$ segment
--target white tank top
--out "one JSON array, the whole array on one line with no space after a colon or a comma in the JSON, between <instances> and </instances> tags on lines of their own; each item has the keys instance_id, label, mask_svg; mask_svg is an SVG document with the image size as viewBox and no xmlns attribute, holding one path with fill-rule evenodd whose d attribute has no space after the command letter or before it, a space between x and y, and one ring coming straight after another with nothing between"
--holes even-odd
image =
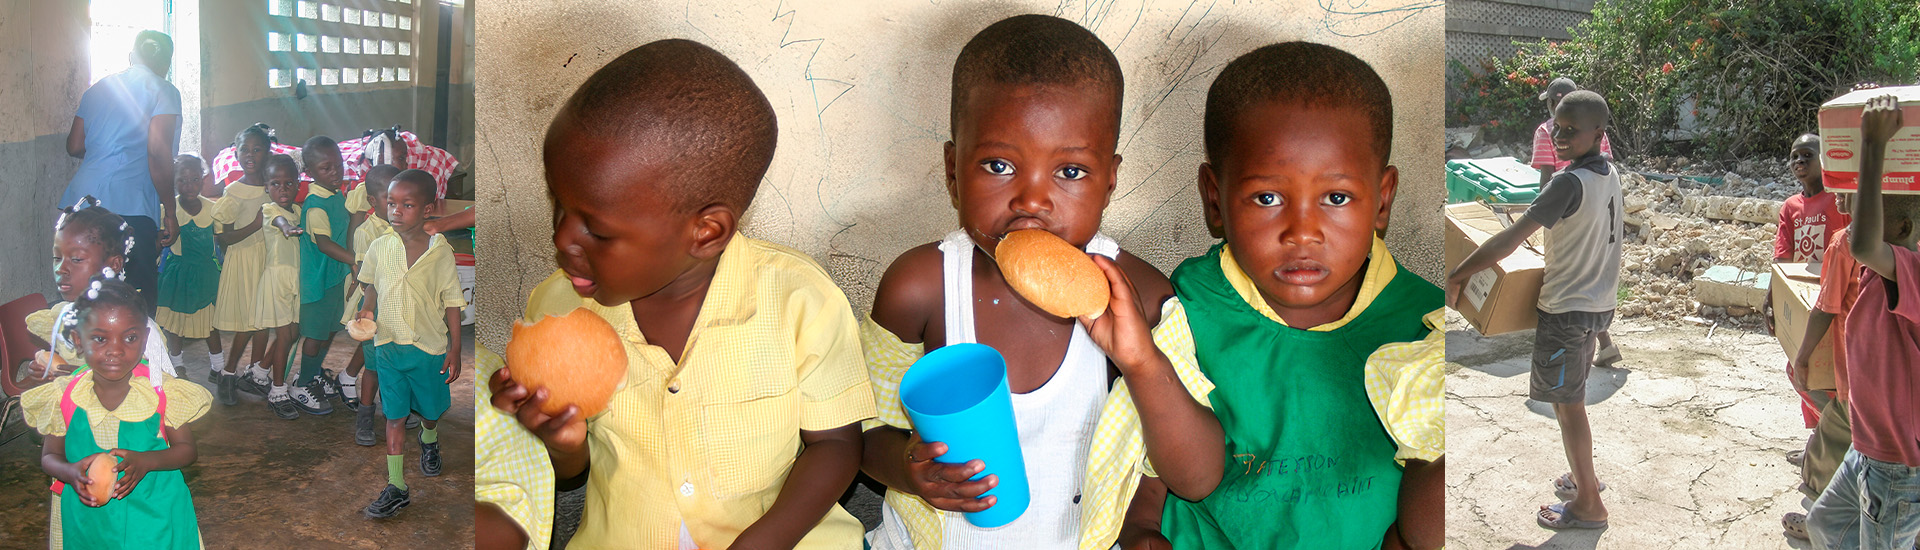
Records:
<instances>
[{"instance_id":1,"label":"white tank top","mask_svg":"<svg viewBox=\"0 0 1920 550\"><path fill-rule=\"evenodd\" d=\"M1030 502L1023 515L1009 524L991 529L978 528L967 521L963 513L940 511L944 539L941 548L994 549L1077 549L1079 535L1081 490L1092 432L1108 393L1107 358L1076 321L1067 351L1055 374L1043 386L1025 394L1010 395L1029 483ZM976 246L964 230L955 230L942 240L946 344L976 343L971 270ZM874 549L913 549L906 529L890 505L882 505L882 523L870 536ZM1120 250L1116 241L1098 233L1087 245L1088 252L1115 258Z\"/></svg>"}]
</instances>

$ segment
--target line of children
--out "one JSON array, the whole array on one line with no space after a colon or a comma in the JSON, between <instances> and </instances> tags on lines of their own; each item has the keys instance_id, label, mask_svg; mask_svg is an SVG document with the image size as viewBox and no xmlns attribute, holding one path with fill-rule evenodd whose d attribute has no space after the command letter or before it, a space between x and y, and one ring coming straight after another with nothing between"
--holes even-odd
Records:
<instances>
[{"instance_id":1,"label":"line of children","mask_svg":"<svg viewBox=\"0 0 1920 550\"><path fill-rule=\"evenodd\" d=\"M589 420L572 407L553 417L540 410L548 395L516 384L509 364L488 378L489 402L534 437L495 437L511 420L483 421L477 438L495 442L476 464L476 531L545 534L552 491L587 487L587 505L573 544L662 548L751 547L860 548L860 526L833 502L859 469L888 486L881 526L863 541L877 548L1104 548L1172 540L1182 547L1315 548L1437 547L1443 535L1440 289L1397 266L1382 240L1397 185L1397 170L1388 164L1393 119L1387 87L1366 63L1332 47L1300 43L1269 46L1234 61L1209 90L1206 127L1208 162L1198 170L1209 225L1227 241L1166 277L1097 231L1117 176L1122 77L1111 51L1088 30L1053 16L1020 16L994 23L967 43L955 64L945 176L961 227L940 241L908 250L887 269L868 320L857 325L841 293L809 257L736 234L736 226L773 155L775 118L755 84L721 53L684 39L650 43L621 55L582 83L550 125L543 152L560 269L532 291L526 319L585 307L612 323L626 344L630 369L607 411ZM935 463L947 446L921 440L899 403L898 382L914 358L960 341L992 344L1008 361L1008 380L1033 497L1023 516L1001 529L976 529L959 514L993 507L994 476L971 480L985 465ZM1008 288L988 252L1009 230L1044 229L1088 250L1112 284L1111 310L1095 319L1051 318Z\"/></svg>"},{"instance_id":2,"label":"line of children","mask_svg":"<svg viewBox=\"0 0 1920 550\"><path fill-rule=\"evenodd\" d=\"M225 248L215 307L213 326L216 330L234 334L231 344L225 348L228 358L215 358L212 367L216 378L216 398L223 405L231 406L237 403L236 390L265 396L268 382L265 370L260 366L269 345L269 334L256 322L255 309L262 274L266 267L266 232L261 232L264 222L261 209L268 203L266 163L273 137L269 128L257 124L244 129L235 135L234 147L242 169L242 177L226 186L223 196L215 205L216 241ZM251 343L253 347L250 362L244 362L242 356ZM236 372L242 364L249 366L244 372Z\"/></svg>"},{"instance_id":3,"label":"line of children","mask_svg":"<svg viewBox=\"0 0 1920 550\"><path fill-rule=\"evenodd\" d=\"M273 342L262 364L254 368L270 379L271 385L266 395L268 407L282 419L298 418L299 410L293 392L305 393L305 387L290 390L285 380L288 354L298 329L299 311L299 281L301 276L299 216L296 212L300 169L289 155L270 156L265 166L266 190L271 202L262 205L260 215L263 222L263 266L256 289L254 323L273 334ZM259 374L250 373L249 380Z\"/></svg>"},{"instance_id":4,"label":"line of children","mask_svg":"<svg viewBox=\"0 0 1920 550\"><path fill-rule=\"evenodd\" d=\"M156 323L166 331L166 342L172 365L184 365L182 354L185 339L204 339L217 373L224 361L220 339L212 332L213 304L217 294L220 269L215 242L215 222L211 205L200 197L206 171L204 162L198 156L183 154L175 158L176 218L179 222L170 257L165 260L156 293Z\"/></svg>"},{"instance_id":5,"label":"line of children","mask_svg":"<svg viewBox=\"0 0 1920 550\"><path fill-rule=\"evenodd\" d=\"M352 238L351 220L340 187L343 172L341 154L335 141L325 136L313 136L301 148L305 173L314 180L302 205L303 238L299 241L301 271L299 279L300 299L299 332L304 339L300 354L299 375L293 384L294 403L305 413L325 415L333 410L327 401L342 397L336 379L321 367L336 333L343 329L346 278L354 258L350 246Z\"/></svg>"},{"instance_id":6,"label":"line of children","mask_svg":"<svg viewBox=\"0 0 1920 550\"><path fill-rule=\"evenodd\" d=\"M1834 388L1809 389L1811 355L1830 327L1843 342L1843 330L1832 312L1851 305L1851 300L1859 291L1849 272L1858 267L1844 243L1850 217L1836 193L1825 190L1819 160L1822 153L1820 136L1803 134L1790 143L1788 168L1804 189L1782 203L1773 256L1774 262L1804 262L1827 265L1821 272L1822 288L1815 307L1809 313L1806 334L1813 337L1789 363L1790 381L1799 396L1803 418L1814 430L1804 448L1789 453L1788 460L1802 469L1799 490L1811 499L1819 497L1850 445L1845 408L1846 387L1840 346L1835 347L1832 371L1823 377L1834 381ZM1782 517L1783 529L1788 535L1804 539L1807 535L1804 514L1791 512ZM1772 308L1772 293L1767 294L1767 308Z\"/></svg>"}]
</instances>

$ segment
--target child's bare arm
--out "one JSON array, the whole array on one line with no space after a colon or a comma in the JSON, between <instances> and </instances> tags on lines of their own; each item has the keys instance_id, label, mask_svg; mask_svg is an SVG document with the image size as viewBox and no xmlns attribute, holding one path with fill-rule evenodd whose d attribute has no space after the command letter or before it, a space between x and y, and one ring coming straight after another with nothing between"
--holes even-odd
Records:
<instances>
[{"instance_id":1,"label":"child's bare arm","mask_svg":"<svg viewBox=\"0 0 1920 550\"><path fill-rule=\"evenodd\" d=\"M377 309L378 293L374 284L370 283L363 283L363 298L361 308L358 314L358 318L370 319L374 319L374 313Z\"/></svg>"},{"instance_id":2,"label":"child's bare arm","mask_svg":"<svg viewBox=\"0 0 1920 550\"><path fill-rule=\"evenodd\" d=\"M86 473L91 463L98 455L90 455L77 462L68 462L65 458L64 436L46 435L43 440L42 459L41 463L44 472L62 482L77 489L88 486L91 480ZM96 507L105 503L96 501L90 491L76 490L76 494L83 504Z\"/></svg>"},{"instance_id":3,"label":"child's bare arm","mask_svg":"<svg viewBox=\"0 0 1920 550\"><path fill-rule=\"evenodd\" d=\"M919 497L937 509L960 512L976 512L985 510L997 501L995 497L978 498L997 484L998 478L994 474L970 481L971 477L984 470L984 462L977 459L961 464L946 464L932 460L948 452L945 443L922 441L917 433L888 426L880 426L866 431L860 464L862 471L891 488Z\"/></svg>"},{"instance_id":4,"label":"child's bare arm","mask_svg":"<svg viewBox=\"0 0 1920 550\"><path fill-rule=\"evenodd\" d=\"M474 516L475 538L476 548L482 550L522 550L527 547L529 537L517 522L511 519L506 512L496 505L488 502L476 502Z\"/></svg>"},{"instance_id":5,"label":"child's bare arm","mask_svg":"<svg viewBox=\"0 0 1920 550\"><path fill-rule=\"evenodd\" d=\"M1884 239L1884 212L1881 177L1883 173L1885 145L1902 125L1901 113L1895 96L1883 96L1869 100L1862 114L1862 142L1860 154L1861 161L1857 196L1854 205L1850 246L1857 261L1885 279L1895 278L1893 253Z\"/></svg>"},{"instance_id":6,"label":"child's bare arm","mask_svg":"<svg viewBox=\"0 0 1920 550\"><path fill-rule=\"evenodd\" d=\"M1817 345L1827 334L1835 315L1815 308L1809 312L1809 319L1800 346L1790 364L1793 369L1792 382L1795 389L1801 392L1808 392L1807 384L1812 355Z\"/></svg>"},{"instance_id":7,"label":"child's bare arm","mask_svg":"<svg viewBox=\"0 0 1920 550\"><path fill-rule=\"evenodd\" d=\"M1383 545L1387 548L1404 548L1423 550L1439 548L1444 544L1445 532L1445 488L1444 455L1432 462L1407 460L1401 481L1397 507L1397 519L1389 529Z\"/></svg>"},{"instance_id":8,"label":"child's bare arm","mask_svg":"<svg viewBox=\"0 0 1920 550\"><path fill-rule=\"evenodd\" d=\"M337 243L330 236L317 235L310 235L318 249L325 255L337 261L350 264L353 263L353 253Z\"/></svg>"},{"instance_id":9,"label":"child's bare arm","mask_svg":"<svg viewBox=\"0 0 1920 550\"><path fill-rule=\"evenodd\" d=\"M237 228L231 224L226 224L226 229L216 235L216 239L221 245L228 246L235 244L249 237L260 229L263 224L263 214L257 211L255 221Z\"/></svg>"},{"instance_id":10,"label":"child's bare arm","mask_svg":"<svg viewBox=\"0 0 1920 550\"><path fill-rule=\"evenodd\" d=\"M139 452L116 448L110 453L121 459L115 471L124 473L113 487L112 498L123 498L129 494L148 472L156 471L179 470L193 463L197 458L197 450L190 430L185 426L165 428L169 448L155 451Z\"/></svg>"},{"instance_id":11,"label":"child's bare arm","mask_svg":"<svg viewBox=\"0 0 1920 550\"><path fill-rule=\"evenodd\" d=\"M461 358L462 338L461 327L462 307L448 307L444 309L448 333L448 346L441 373L447 374L446 383L451 384L458 379L461 371Z\"/></svg>"},{"instance_id":12,"label":"child's bare arm","mask_svg":"<svg viewBox=\"0 0 1920 550\"><path fill-rule=\"evenodd\" d=\"M854 423L828 430L800 432L803 449L795 460L778 496L764 515L741 533L730 547L734 550L768 548L791 549L824 517L851 483L859 468L862 452L862 438L858 423Z\"/></svg>"},{"instance_id":13,"label":"child's bare arm","mask_svg":"<svg viewBox=\"0 0 1920 550\"><path fill-rule=\"evenodd\" d=\"M1188 392L1170 361L1152 340L1151 327L1134 296L1135 290L1128 276L1113 262L1103 257L1096 257L1094 261L1107 276L1110 290L1109 313L1096 320L1082 320L1090 336L1109 356L1121 370L1141 419L1147 455L1160 469L1161 480L1174 493L1191 500L1198 500L1211 493L1221 479L1225 464L1223 431L1217 418Z\"/></svg>"},{"instance_id":14,"label":"child's bare arm","mask_svg":"<svg viewBox=\"0 0 1920 550\"><path fill-rule=\"evenodd\" d=\"M1501 260L1509 256L1523 243L1543 226L1538 222L1526 216L1520 216L1508 227L1491 237L1464 259L1448 277L1446 287L1446 304L1450 307L1456 307L1460 292L1469 278L1475 274L1494 266Z\"/></svg>"},{"instance_id":15,"label":"child's bare arm","mask_svg":"<svg viewBox=\"0 0 1920 550\"><path fill-rule=\"evenodd\" d=\"M1171 543L1160 532L1164 503L1168 493L1166 486L1157 477L1143 476L1125 513L1117 544L1123 550L1171 550Z\"/></svg>"}]
</instances>

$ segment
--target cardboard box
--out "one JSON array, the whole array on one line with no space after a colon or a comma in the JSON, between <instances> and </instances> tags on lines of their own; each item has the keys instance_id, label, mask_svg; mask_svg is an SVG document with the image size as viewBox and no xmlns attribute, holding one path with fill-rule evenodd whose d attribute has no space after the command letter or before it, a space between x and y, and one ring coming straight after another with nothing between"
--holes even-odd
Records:
<instances>
[{"instance_id":1,"label":"cardboard box","mask_svg":"<svg viewBox=\"0 0 1920 550\"><path fill-rule=\"evenodd\" d=\"M1824 151L1821 157L1824 183L1827 188L1839 191L1857 191L1860 166L1859 159L1861 144L1861 114L1867 100L1887 95L1897 96L1905 123L1885 146L1885 163L1882 181L1883 191L1887 193L1920 194L1920 124L1913 123L1920 120L1920 86L1901 86L1855 91L1836 98L1822 105L1818 113L1818 123Z\"/></svg>"},{"instance_id":2,"label":"cardboard box","mask_svg":"<svg viewBox=\"0 0 1920 550\"><path fill-rule=\"evenodd\" d=\"M1544 273L1544 258L1538 241L1541 236L1536 233L1530 241L1493 267L1475 274L1469 280L1457 309L1464 318L1484 336L1536 328L1537 306ZM1489 238L1511 224L1513 214L1503 214L1482 203L1462 203L1444 207L1447 220L1446 250L1448 269L1453 269Z\"/></svg>"},{"instance_id":3,"label":"cardboard box","mask_svg":"<svg viewBox=\"0 0 1920 550\"><path fill-rule=\"evenodd\" d=\"M1804 336L1811 309L1819 294L1818 272L1809 270L1810 263L1781 263L1774 266L1770 288L1772 295L1775 332L1788 359L1796 357ZM1832 348L1834 335L1830 330L1817 345L1811 356L1808 387L1817 390L1836 390ZM1811 264L1814 269L1818 269L1818 264Z\"/></svg>"}]
</instances>

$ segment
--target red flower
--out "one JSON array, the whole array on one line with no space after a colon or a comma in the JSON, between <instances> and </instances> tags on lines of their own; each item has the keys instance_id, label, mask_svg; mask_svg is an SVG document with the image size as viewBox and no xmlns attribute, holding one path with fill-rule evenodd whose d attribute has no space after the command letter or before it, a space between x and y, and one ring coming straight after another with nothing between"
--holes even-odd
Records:
<instances>
[{"instance_id":1,"label":"red flower","mask_svg":"<svg viewBox=\"0 0 1920 550\"><path fill-rule=\"evenodd\" d=\"M1491 120L1486 124L1490 127L1498 127L1500 123L1496 118L1495 120Z\"/></svg>"},{"instance_id":2,"label":"red flower","mask_svg":"<svg viewBox=\"0 0 1920 550\"><path fill-rule=\"evenodd\" d=\"M1512 81L1515 80L1519 80L1519 72L1510 72L1507 76L1508 80Z\"/></svg>"},{"instance_id":3,"label":"red flower","mask_svg":"<svg viewBox=\"0 0 1920 550\"><path fill-rule=\"evenodd\" d=\"M1485 91L1479 91L1478 94L1479 97L1485 97L1489 94Z\"/></svg>"},{"instance_id":4,"label":"red flower","mask_svg":"<svg viewBox=\"0 0 1920 550\"><path fill-rule=\"evenodd\" d=\"M1662 73L1671 73L1674 69L1672 62L1668 62L1662 65Z\"/></svg>"}]
</instances>

